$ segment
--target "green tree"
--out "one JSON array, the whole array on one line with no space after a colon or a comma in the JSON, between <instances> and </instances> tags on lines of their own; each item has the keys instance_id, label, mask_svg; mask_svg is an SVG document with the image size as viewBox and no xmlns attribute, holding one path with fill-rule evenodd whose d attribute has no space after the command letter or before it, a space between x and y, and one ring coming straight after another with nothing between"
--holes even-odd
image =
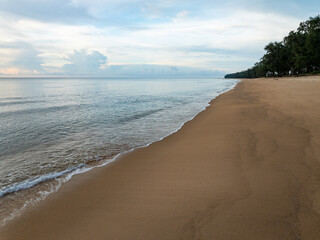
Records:
<instances>
[{"instance_id":1,"label":"green tree","mask_svg":"<svg viewBox=\"0 0 320 240\"><path fill-rule=\"evenodd\" d=\"M245 71L226 75L226 77L251 78L256 77L261 77L265 76L269 73L274 76L275 75L281 76L291 74L309 73L315 71L320 71L320 15L315 17L301 23L296 31L292 31L286 36L282 42L273 42L268 44L265 48L266 53L262 58L260 62L256 63L253 67Z\"/></svg>"},{"instance_id":2,"label":"green tree","mask_svg":"<svg viewBox=\"0 0 320 240\"><path fill-rule=\"evenodd\" d=\"M290 52L288 48L282 43L284 42L273 42L275 43L270 43L265 47L266 53L262 59L262 61L268 71L272 72L275 76L276 73L277 75L282 76L289 73L290 69L289 58L290 60Z\"/></svg>"},{"instance_id":3,"label":"green tree","mask_svg":"<svg viewBox=\"0 0 320 240\"><path fill-rule=\"evenodd\" d=\"M320 16L318 16L314 18L309 18L311 19L305 23L307 23L305 29L306 27L306 43L307 55L309 60L308 62L309 66L308 67L310 71L315 71L320 70Z\"/></svg>"},{"instance_id":4,"label":"green tree","mask_svg":"<svg viewBox=\"0 0 320 240\"><path fill-rule=\"evenodd\" d=\"M292 74L297 74L302 71L303 68L306 64L307 59L304 57L305 47L305 40L302 34L292 31L284 39L284 44L286 45L289 52L290 53L288 61L289 61L289 65L291 66L291 70L290 68Z\"/></svg>"}]
</instances>

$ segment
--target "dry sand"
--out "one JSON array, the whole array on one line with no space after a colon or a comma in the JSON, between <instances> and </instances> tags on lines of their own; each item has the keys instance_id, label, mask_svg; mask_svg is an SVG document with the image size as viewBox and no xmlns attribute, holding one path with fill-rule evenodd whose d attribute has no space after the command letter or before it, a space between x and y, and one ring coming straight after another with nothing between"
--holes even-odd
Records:
<instances>
[{"instance_id":1,"label":"dry sand","mask_svg":"<svg viewBox=\"0 0 320 240\"><path fill-rule=\"evenodd\" d=\"M303 78L291 78L244 80L233 90L218 97L209 107L176 133L156 143L128 154L110 165L77 177L62 187L60 191L4 227L0 233L0 239L35 240L57 239L62 240L101 239L105 240L132 239L162 240L195 239L232 240L259 239L311 239L316 240L320 239L320 77L307 77Z\"/></svg>"}]
</instances>

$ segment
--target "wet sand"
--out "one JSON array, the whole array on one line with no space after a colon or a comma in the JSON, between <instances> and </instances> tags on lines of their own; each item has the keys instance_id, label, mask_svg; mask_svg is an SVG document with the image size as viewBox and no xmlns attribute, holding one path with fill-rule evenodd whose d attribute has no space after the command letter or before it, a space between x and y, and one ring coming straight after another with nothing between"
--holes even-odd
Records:
<instances>
[{"instance_id":1,"label":"wet sand","mask_svg":"<svg viewBox=\"0 0 320 240\"><path fill-rule=\"evenodd\" d=\"M320 239L320 77L305 77L301 78L290 78L243 80L237 87L214 100L208 108L191 121L185 124L181 130L159 142L125 155L110 165L76 177L66 184L57 192L17 219L7 224L0 232L0 240L86 239L146 239L150 240L207 239L225 240L246 239L282 239Z\"/></svg>"}]
</instances>

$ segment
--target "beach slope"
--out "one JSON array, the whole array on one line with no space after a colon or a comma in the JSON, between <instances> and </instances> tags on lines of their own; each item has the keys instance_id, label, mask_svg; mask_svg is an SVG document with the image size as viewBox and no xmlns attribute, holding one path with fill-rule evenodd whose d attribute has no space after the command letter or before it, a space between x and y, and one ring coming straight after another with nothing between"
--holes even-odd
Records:
<instances>
[{"instance_id":1,"label":"beach slope","mask_svg":"<svg viewBox=\"0 0 320 240\"><path fill-rule=\"evenodd\" d=\"M320 77L264 79L244 80L233 89L214 100L208 108L182 127L182 129L159 142L125 155L110 165L76 177L66 184L57 192L17 219L7 224L0 232L0 240L93 239L150 239L154 240L203 239L231 240L238 239L274 239L319 239L320 233Z\"/></svg>"}]
</instances>

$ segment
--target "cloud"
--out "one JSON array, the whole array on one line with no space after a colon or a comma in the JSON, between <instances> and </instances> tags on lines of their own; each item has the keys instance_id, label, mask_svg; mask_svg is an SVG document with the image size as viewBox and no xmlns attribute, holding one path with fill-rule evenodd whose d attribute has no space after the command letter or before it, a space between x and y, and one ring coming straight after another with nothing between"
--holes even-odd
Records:
<instances>
[{"instance_id":1,"label":"cloud","mask_svg":"<svg viewBox=\"0 0 320 240\"><path fill-rule=\"evenodd\" d=\"M8 14L16 17L17 18L26 18L38 20L42 21L72 23L74 24L90 20L92 17L88 13L86 8L72 4L66 0L0 0L1 7L0 9L0 13L4 14Z\"/></svg>"},{"instance_id":2,"label":"cloud","mask_svg":"<svg viewBox=\"0 0 320 240\"><path fill-rule=\"evenodd\" d=\"M71 74L96 74L101 72L100 66L105 59L100 55L108 56L109 65L137 65L142 64L180 66L200 68L211 70L231 71L249 67L261 57L264 45L270 41L279 40L298 25L299 20L291 17L285 17L275 14L268 14L257 12L239 11L231 14L226 12L224 16L212 18L193 17L189 12L181 11L172 18L170 22L151 23L147 22L142 29L126 29L106 26L100 27L89 25L78 26L54 23L48 23L24 19L17 22L2 18L4 24L10 28L0 28L7 38L20 41L24 40L30 42L34 48L41 52L42 66L51 73L58 72L63 72ZM91 56L83 51L74 52L75 57L69 54L75 49L95 50L102 55L95 54ZM93 67L89 64L82 64L86 61L93 61ZM100 59L95 62L94 57ZM238 66L235 70L236 62L238 62ZM219 64L220 60L224 65ZM226 61L227 57L230 64Z\"/></svg>"},{"instance_id":3,"label":"cloud","mask_svg":"<svg viewBox=\"0 0 320 240\"><path fill-rule=\"evenodd\" d=\"M42 70L42 65L41 67L42 62L41 58L39 56L39 52L32 48L31 45L25 44L24 44L20 47L22 47L15 59L12 63L12 65L18 67L18 68L26 71L37 72L41 72Z\"/></svg>"},{"instance_id":4,"label":"cloud","mask_svg":"<svg viewBox=\"0 0 320 240\"><path fill-rule=\"evenodd\" d=\"M0 11L1 15L9 15L14 16L19 19L26 18L40 21L55 22L79 25L90 24L98 26L104 26L131 27L135 28L140 27L148 21L150 23L169 22L173 17L186 13L191 16L198 17L219 17L223 15L227 12L235 12L245 9L249 11L255 11L269 13L277 13L288 16L308 17L312 14L318 14L317 10L320 6L319 2L315 0L271 0L267 1L263 0L231 0L227 1L223 0L200 0L196 2L189 0L147 0L88 0L0 0Z\"/></svg>"},{"instance_id":5,"label":"cloud","mask_svg":"<svg viewBox=\"0 0 320 240\"><path fill-rule=\"evenodd\" d=\"M176 78L183 77L222 77L225 72L217 71L212 71L204 69L198 68L180 66L168 65L146 64L135 64L113 65L107 66L107 57L96 50L89 53L84 49L79 51L75 50L73 53L68 55L67 60L69 63L63 65L63 74L72 75L88 75L93 76L116 77L139 77L137 78L146 77L158 78L165 77L172 77Z\"/></svg>"},{"instance_id":6,"label":"cloud","mask_svg":"<svg viewBox=\"0 0 320 240\"><path fill-rule=\"evenodd\" d=\"M88 74L92 75L96 75L101 73L107 62L107 57L97 51L93 51L90 53L88 53L87 50L74 51L74 52L67 57L67 59L69 63L63 65L63 69L65 73L70 74L77 74L84 75L82 74L88 75Z\"/></svg>"},{"instance_id":7,"label":"cloud","mask_svg":"<svg viewBox=\"0 0 320 240\"><path fill-rule=\"evenodd\" d=\"M185 67L181 66L165 65L138 64L137 64L132 65L115 65L109 66L104 70L103 75L110 77L126 77L149 78L147 77L154 78L189 78L204 77L209 78L220 77L224 76L225 72L219 71L212 71L204 69L199 68Z\"/></svg>"},{"instance_id":8,"label":"cloud","mask_svg":"<svg viewBox=\"0 0 320 240\"><path fill-rule=\"evenodd\" d=\"M138 69L142 66L153 66L157 65L200 68L208 70L235 71L248 68L262 56L264 46L271 41L279 41L291 30L295 29L301 21L305 20L320 7L320 2L312 0L306 0L309 4L298 0L270 1L260 0L200 0L196 2L189 0L89 0L0 0L0 64L0 68L12 73L24 69L33 70L47 74L63 73L74 74L100 74L108 72L104 67L108 55L108 65L134 66ZM13 47L1 47L1 45L20 43ZM74 49L87 49L80 51L74 51ZM22 42L28 45L22 47Z\"/></svg>"},{"instance_id":9,"label":"cloud","mask_svg":"<svg viewBox=\"0 0 320 240\"><path fill-rule=\"evenodd\" d=\"M30 44L23 42L12 42L14 43L0 44L0 52L4 51L9 57L0 63L0 72L3 74L13 75L26 74L37 74L43 72L42 66L43 62L40 56L38 56L42 53L34 49Z\"/></svg>"}]
</instances>

